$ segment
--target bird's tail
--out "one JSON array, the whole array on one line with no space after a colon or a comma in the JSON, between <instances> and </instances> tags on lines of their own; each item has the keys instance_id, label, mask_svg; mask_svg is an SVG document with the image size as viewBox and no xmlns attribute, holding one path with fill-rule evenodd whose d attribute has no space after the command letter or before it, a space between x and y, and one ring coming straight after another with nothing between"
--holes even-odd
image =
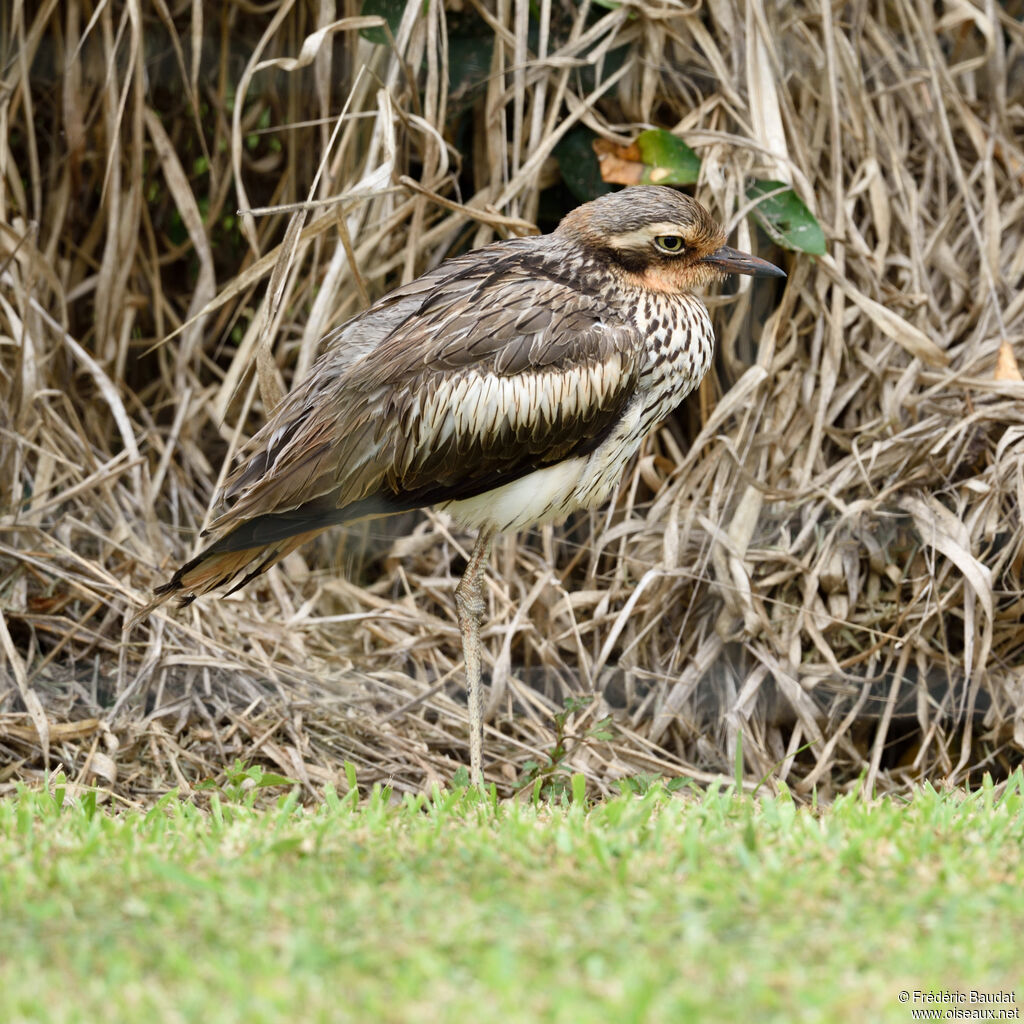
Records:
<instances>
[{"instance_id":1,"label":"bird's tail","mask_svg":"<svg viewBox=\"0 0 1024 1024\"><path fill-rule=\"evenodd\" d=\"M300 546L330 527L362 519L387 516L421 506L422 502L388 495L374 494L341 508L337 507L331 495L312 501L287 512L266 514L231 524L229 514L214 523L214 531L220 533L219 538L175 572L171 579L154 590L155 599L134 615L127 625L131 627L169 599L179 597L181 607L190 604L196 597L223 586L230 586L227 594L242 588Z\"/></svg>"},{"instance_id":2,"label":"bird's tail","mask_svg":"<svg viewBox=\"0 0 1024 1024\"><path fill-rule=\"evenodd\" d=\"M226 593L233 593L270 568L300 546L327 528L322 526L312 530L282 538L271 543L241 548L231 545L231 535L212 544L178 569L168 581L154 589L154 600L134 615L128 624L131 627L169 599L178 597L180 606L187 606L197 597L217 588L230 585Z\"/></svg>"}]
</instances>

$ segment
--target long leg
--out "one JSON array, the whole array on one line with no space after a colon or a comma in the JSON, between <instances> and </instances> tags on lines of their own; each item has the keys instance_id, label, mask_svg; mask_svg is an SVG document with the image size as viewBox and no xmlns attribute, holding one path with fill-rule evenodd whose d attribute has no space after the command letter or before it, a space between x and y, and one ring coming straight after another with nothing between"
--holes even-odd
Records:
<instances>
[{"instance_id":1,"label":"long leg","mask_svg":"<svg viewBox=\"0 0 1024 1024\"><path fill-rule=\"evenodd\" d=\"M470 777L473 784L482 786L482 705L480 687L481 663L481 650L480 627L484 606L481 588L481 578L489 555L494 532L486 530L481 530L461 580L455 591L455 600L462 637L468 690L468 705L470 724Z\"/></svg>"}]
</instances>

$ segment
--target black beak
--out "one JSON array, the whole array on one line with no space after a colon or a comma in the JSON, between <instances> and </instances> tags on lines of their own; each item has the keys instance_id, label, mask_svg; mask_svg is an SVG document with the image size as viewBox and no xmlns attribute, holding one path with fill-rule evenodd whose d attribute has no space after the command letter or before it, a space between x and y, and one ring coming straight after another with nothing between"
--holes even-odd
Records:
<instances>
[{"instance_id":1,"label":"black beak","mask_svg":"<svg viewBox=\"0 0 1024 1024\"><path fill-rule=\"evenodd\" d=\"M786 274L782 269L767 261L725 245L701 260L726 273L740 274L761 277L777 277L786 278Z\"/></svg>"}]
</instances>

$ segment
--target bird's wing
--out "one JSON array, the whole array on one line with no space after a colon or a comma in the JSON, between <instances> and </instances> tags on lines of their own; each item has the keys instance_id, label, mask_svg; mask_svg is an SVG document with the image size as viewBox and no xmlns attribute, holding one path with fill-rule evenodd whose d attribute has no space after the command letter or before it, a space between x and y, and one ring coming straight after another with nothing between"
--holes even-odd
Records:
<instances>
[{"instance_id":1,"label":"bird's wing","mask_svg":"<svg viewBox=\"0 0 1024 1024\"><path fill-rule=\"evenodd\" d=\"M536 255L534 248L504 244L494 248L494 259L468 258L451 261L434 273L382 301L342 330L357 340L359 322L385 312L392 329L368 351L338 370L330 345L309 376L252 442L256 449L225 486L228 509L210 528L221 535L256 517L278 516L298 533L318 516L321 523L471 497L542 467L593 450L619 418L637 386L643 339L595 294L588 294L564 278L558 261Z\"/></svg>"}]
</instances>

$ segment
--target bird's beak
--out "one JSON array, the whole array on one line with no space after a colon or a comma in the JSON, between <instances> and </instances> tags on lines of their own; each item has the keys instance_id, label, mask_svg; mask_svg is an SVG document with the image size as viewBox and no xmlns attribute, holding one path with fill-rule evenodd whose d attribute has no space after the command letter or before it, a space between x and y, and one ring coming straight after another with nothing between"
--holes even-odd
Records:
<instances>
[{"instance_id":1,"label":"bird's beak","mask_svg":"<svg viewBox=\"0 0 1024 1024\"><path fill-rule=\"evenodd\" d=\"M704 258L700 262L706 263L725 273L739 274L762 277L787 277L786 273L774 264L726 245L724 245Z\"/></svg>"}]
</instances>

